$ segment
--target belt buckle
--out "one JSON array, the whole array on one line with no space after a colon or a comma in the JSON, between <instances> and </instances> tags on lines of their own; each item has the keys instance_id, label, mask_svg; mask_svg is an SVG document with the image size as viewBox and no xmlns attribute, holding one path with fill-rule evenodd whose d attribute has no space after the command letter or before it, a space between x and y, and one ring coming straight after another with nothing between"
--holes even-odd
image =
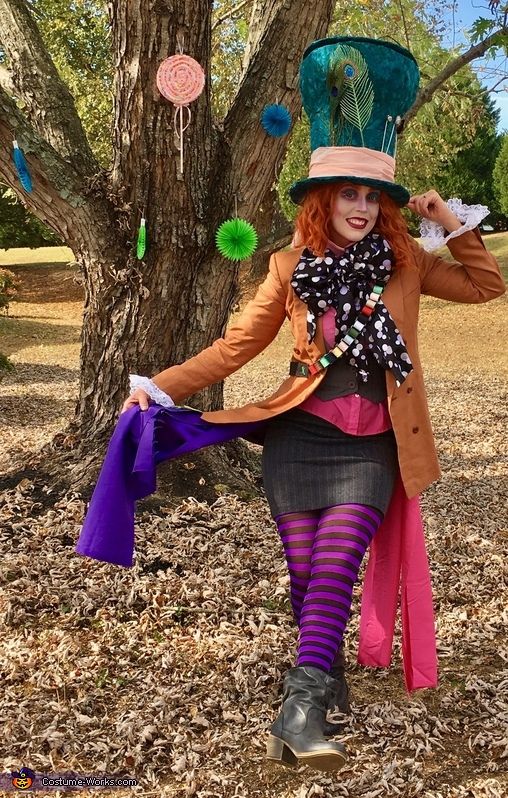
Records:
<instances>
[{"instance_id":1,"label":"belt buckle","mask_svg":"<svg viewBox=\"0 0 508 798\"><path fill-rule=\"evenodd\" d=\"M297 362L295 369L295 376L300 377L307 377L308 375L308 368L307 364L301 362Z\"/></svg>"}]
</instances>

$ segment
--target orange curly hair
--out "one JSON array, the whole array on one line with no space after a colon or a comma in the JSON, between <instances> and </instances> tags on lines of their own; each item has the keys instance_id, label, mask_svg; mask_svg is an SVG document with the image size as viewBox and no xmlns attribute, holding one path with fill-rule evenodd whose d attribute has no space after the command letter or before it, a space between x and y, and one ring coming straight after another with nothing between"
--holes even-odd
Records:
<instances>
[{"instance_id":1,"label":"orange curly hair","mask_svg":"<svg viewBox=\"0 0 508 798\"><path fill-rule=\"evenodd\" d=\"M333 201L336 194L345 183L333 183L315 188L308 191L299 210L295 223L295 246L306 246L319 257L323 257L328 241L331 237L331 210ZM402 215L399 207L389 195L381 190L379 212L374 230L382 234L389 242L395 255L396 263L398 267L408 266L412 259L411 237L408 232L406 223Z\"/></svg>"}]
</instances>

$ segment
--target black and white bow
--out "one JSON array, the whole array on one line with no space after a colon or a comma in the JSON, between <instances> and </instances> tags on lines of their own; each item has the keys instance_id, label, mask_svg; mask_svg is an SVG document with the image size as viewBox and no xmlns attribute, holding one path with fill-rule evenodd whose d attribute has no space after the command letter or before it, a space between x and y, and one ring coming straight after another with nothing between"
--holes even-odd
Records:
<instances>
[{"instance_id":1,"label":"black and white bow","mask_svg":"<svg viewBox=\"0 0 508 798\"><path fill-rule=\"evenodd\" d=\"M358 242L347 247L341 255L337 255L330 250L326 250L323 257L316 257L311 250L305 248L294 271L291 284L298 297L307 304L307 333L309 342L313 341L316 333L316 319L333 306L336 310L336 344L343 338L364 306L375 284L386 284L390 278L394 261L394 254L388 242L378 233L371 233ZM403 339L381 297L364 328L344 356L357 370L363 382L368 380L366 352L370 350L378 363L393 373L397 386L401 385L413 368Z\"/></svg>"}]
</instances>

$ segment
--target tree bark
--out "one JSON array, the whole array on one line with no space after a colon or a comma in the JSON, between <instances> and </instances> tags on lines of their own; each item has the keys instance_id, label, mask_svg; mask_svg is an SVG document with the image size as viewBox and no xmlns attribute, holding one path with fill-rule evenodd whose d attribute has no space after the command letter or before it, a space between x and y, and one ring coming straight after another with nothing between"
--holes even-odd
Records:
<instances>
[{"instance_id":1,"label":"tree bark","mask_svg":"<svg viewBox=\"0 0 508 798\"><path fill-rule=\"evenodd\" d=\"M26 116L30 119L31 127L65 159L72 163L75 170L83 174L93 175L98 169L68 87L63 83L51 58L43 43L39 30L24 0L0 0L0 29L2 46L8 58L12 91L23 104Z\"/></svg>"},{"instance_id":2,"label":"tree bark","mask_svg":"<svg viewBox=\"0 0 508 798\"><path fill-rule=\"evenodd\" d=\"M113 0L110 7L115 65L114 156L111 174L91 170L89 160L75 158L82 132L69 126L69 141L61 135L66 115L72 118L72 97L58 100L65 111L44 127L44 113L29 113L34 129L4 90L0 88L0 142L9 144L15 131L20 136L34 180L34 193L22 196L29 209L54 228L71 247L83 273L85 300L82 334L79 395L73 421L38 456L39 467L61 487L84 491L95 480L106 446L128 390L128 372L150 376L168 366L186 360L224 334L232 307L237 299L238 264L224 261L215 248L215 233L221 222L233 215L237 195L239 215L254 220L261 200L271 189L286 141L267 137L258 121L268 97L286 103L294 114L299 108L297 74L302 52L310 41L324 35L333 9L333 0L308 5L306 0L274 0L262 5L255 39L242 81L222 128L212 120L210 97L211 0ZM174 107L157 92L156 74L160 61L177 51L180 41L184 51L200 62L206 74L205 91L191 105L191 123L185 134L184 174L180 175L178 149L173 130ZM243 447L237 442L222 448L215 458L219 482L252 490L252 483L231 467L231 456L237 462ZM222 407L222 383L185 400L205 410ZM1 6L12 13L0 15L0 38L3 42L15 14L29 13L22 0L0 0ZM192 455L193 474L206 473L206 487L197 479L195 496L216 482L210 472L210 453ZM28 93L30 67L24 58L18 57L13 84L19 96ZM135 239L142 212L147 218L148 249L142 262L135 258ZM163 470L177 494L181 485L188 491L192 476L182 474L183 465L176 463ZM30 18L30 39L46 80L51 64L45 57L35 24ZM0 175L21 195L19 183L8 155L0 155ZM19 24L12 29L10 66L23 49ZM50 102L47 84L44 102Z\"/></svg>"},{"instance_id":3,"label":"tree bark","mask_svg":"<svg viewBox=\"0 0 508 798\"><path fill-rule=\"evenodd\" d=\"M284 248L290 244L293 237L294 225L287 221L280 209L276 190L273 186L265 196L258 210L255 226L259 236L258 248L251 258L250 279L253 283L261 281L266 270L266 263L267 255L274 251Z\"/></svg>"}]
</instances>

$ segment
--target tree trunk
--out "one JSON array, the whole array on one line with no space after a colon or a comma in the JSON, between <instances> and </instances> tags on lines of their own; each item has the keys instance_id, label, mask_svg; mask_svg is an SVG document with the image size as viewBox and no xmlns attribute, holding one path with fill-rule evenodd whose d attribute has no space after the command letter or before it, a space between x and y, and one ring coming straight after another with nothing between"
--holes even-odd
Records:
<instances>
[{"instance_id":1,"label":"tree trunk","mask_svg":"<svg viewBox=\"0 0 508 798\"><path fill-rule=\"evenodd\" d=\"M281 212L275 187L274 185L267 193L260 206L256 218L256 229L260 237L258 248L252 257L249 277L251 281L260 282L265 275L267 255L274 251L284 248L291 243L295 226L288 222Z\"/></svg>"},{"instance_id":2,"label":"tree trunk","mask_svg":"<svg viewBox=\"0 0 508 798\"><path fill-rule=\"evenodd\" d=\"M68 189L58 187L50 207L59 219L49 216L46 186L53 184L61 173L70 181L72 140L60 134L65 114L52 120L51 142L40 140L41 133L20 117L5 89L0 86L0 139L7 141L12 134L12 114L17 112L16 129L23 143L34 141L26 153L37 184L34 194L23 197L29 209L52 225L71 246L83 272L85 299L82 334L79 395L73 422L27 465L38 466L57 492L70 488L86 493L95 479L122 404L128 393L128 373L150 376L172 364L183 362L223 335L237 295L239 266L220 257L214 244L217 226L233 215L236 195L239 215L254 221L260 203L274 182L275 165L281 161L287 142L266 136L258 120L267 99L278 97L295 115L301 106L296 81L302 52L311 41L325 34L333 9L333 0L307 4L306 0L273 0L259 5L243 78L222 129L211 118L210 44L212 3L207 0L159 1L155 8L150 0L113 0L110 6L116 70L115 90L114 161L110 178L97 167L93 176L81 163L71 187L77 198L71 211L66 200ZM160 466L159 473L175 495L215 496L225 488L250 491L257 489L256 480L241 474L242 461L254 468L252 452L239 441ZM156 90L156 74L160 61L177 51L180 40L184 51L201 63L206 75L205 91L191 105L191 122L185 134L184 173L180 175L178 147L174 135L174 107ZM216 384L185 402L205 410L222 408L223 384ZM142 213L146 217L148 246L143 262L135 258L136 235ZM16 191L20 188L9 158L0 156L0 173ZM38 51L46 75L51 71L51 60L33 32L32 50ZM21 0L0 0L2 5L30 14ZM9 59L23 71L22 51L12 46ZM17 80L19 95L28 90L28 81Z\"/></svg>"}]
</instances>

